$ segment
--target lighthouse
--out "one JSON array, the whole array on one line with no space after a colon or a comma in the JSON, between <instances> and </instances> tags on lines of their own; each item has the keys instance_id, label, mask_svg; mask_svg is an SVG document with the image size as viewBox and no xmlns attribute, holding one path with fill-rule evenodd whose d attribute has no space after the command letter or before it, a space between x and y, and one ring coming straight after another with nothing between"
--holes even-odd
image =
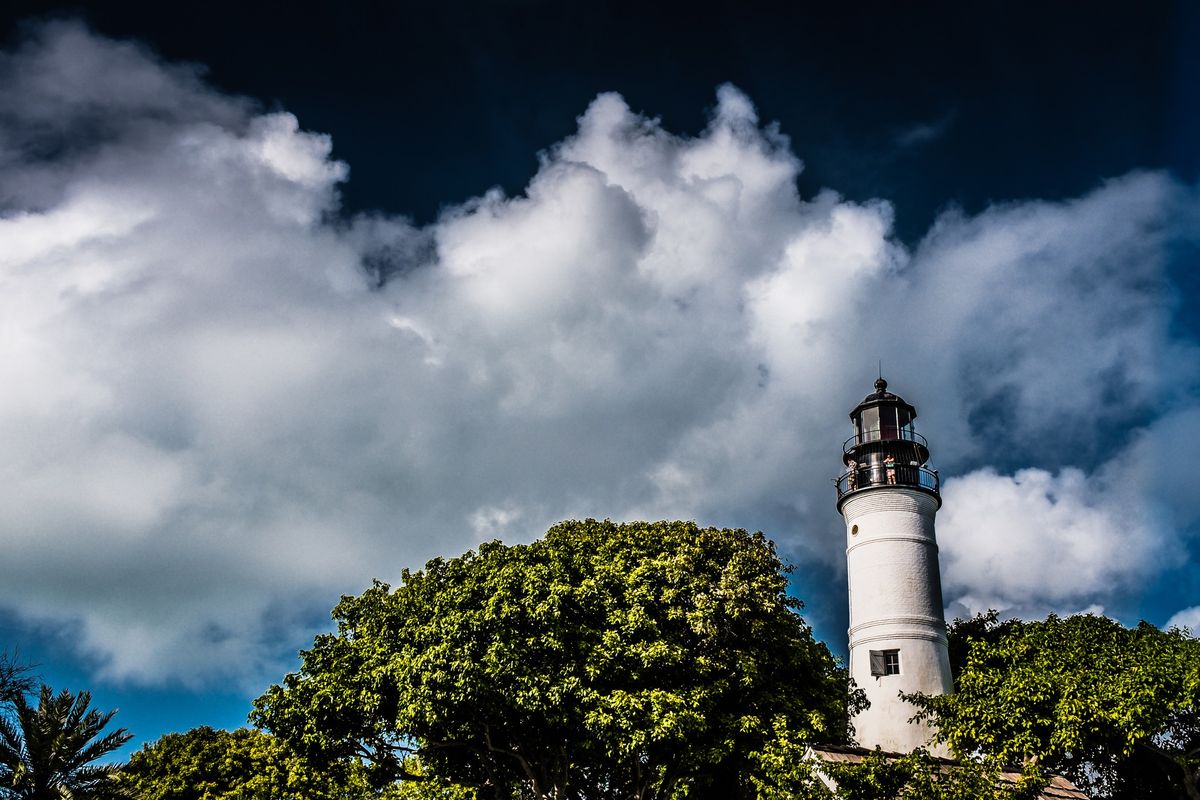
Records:
<instances>
[{"instance_id":1,"label":"lighthouse","mask_svg":"<svg viewBox=\"0 0 1200 800\"><path fill-rule=\"evenodd\" d=\"M916 408L888 390L888 383L880 376L870 394L850 412L854 433L843 445L844 472L837 480L837 507L845 522L849 609L849 671L858 688L864 690L871 706L853 719L858 744L891 752L909 752L928 743L933 731L926 725L908 722L918 709L901 698L901 693L947 694L952 690L934 521L941 502L938 473L930 468L928 442L914 430Z\"/></svg>"}]
</instances>

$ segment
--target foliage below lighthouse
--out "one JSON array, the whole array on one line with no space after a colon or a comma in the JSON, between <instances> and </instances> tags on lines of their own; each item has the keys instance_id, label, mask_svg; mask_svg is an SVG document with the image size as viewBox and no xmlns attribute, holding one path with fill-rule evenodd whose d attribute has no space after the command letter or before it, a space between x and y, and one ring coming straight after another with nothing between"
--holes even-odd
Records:
<instances>
[{"instance_id":1,"label":"foliage below lighthouse","mask_svg":"<svg viewBox=\"0 0 1200 800\"><path fill-rule=\"evenodd\" d=\"M318 762L366 758L377 786L403 779L470 787L481 797L607 798L752 797L764 753L789 742L846 741L848 696L846 675L796 612L801 604L786 594L786 571L766 537L741 530L702 529L691 523L618 524L592 521L561 523L531 545L487 544L459 558L431 560L424 570L405 574L397 589L379 583L358 597L345 597L335 610L338 633L318 637L299 671L268 691L257 703L256 721Z\"/></svg>"},{"instance_id":2,"label":"foliage below lighthouse","mask_svg":"<svg viewBox=\"0 0 1200 800\"><path fill-rule=\"evenodd\" d=\"M912 698L939 726L938 738L959 754L984 752L1009 763L1032 763L1065 774L1094 797L1131 798L1184 798L1200 800L1200 641L1179 630L1162 631L1144 622L1131 629L1105 617L1084 615L1033 622L999 621L994 613L958 623L952 629L956 679L954 695Z\"/></svg>"}]
</instances>

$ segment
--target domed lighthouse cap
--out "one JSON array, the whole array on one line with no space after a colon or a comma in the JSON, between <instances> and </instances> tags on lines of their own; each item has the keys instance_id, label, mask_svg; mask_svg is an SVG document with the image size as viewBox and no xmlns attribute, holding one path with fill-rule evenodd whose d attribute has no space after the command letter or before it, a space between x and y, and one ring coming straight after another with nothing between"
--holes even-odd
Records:
<instances>
[{"instance_id":1,"label":"domed lighthouse cap","mask_svg":"<svg viewBox=\"0 0 1200 800\"><path fill-rule=\"evenodd\" d=\"M846 462L852 459L862 463L864 458L887 449L896 460L903 458L903 463L915 462L924 465L929 457L926 441L914 429L914 421L917 415L915 407L899 396L889 391L887 381L881 376L874 383L875 391L865 397L849 414L854 427L854 436L846 442L844 449Z\"/></svg>"},{"instance_id":2,"label":"domed lighthouse cap","mask_svg":"<svg viewBox=\"0 0 1200 800\"><path fill-rule=\"evenodd\" d=\"M879 377L874 384L875 391L865 397L850 413L851 419L857 421L866 408L886 404L900 408L906 411L909 422L916 418L916 408L892 392L887 391L888 383L883 377Z\"/></svg>"}]
</instances>

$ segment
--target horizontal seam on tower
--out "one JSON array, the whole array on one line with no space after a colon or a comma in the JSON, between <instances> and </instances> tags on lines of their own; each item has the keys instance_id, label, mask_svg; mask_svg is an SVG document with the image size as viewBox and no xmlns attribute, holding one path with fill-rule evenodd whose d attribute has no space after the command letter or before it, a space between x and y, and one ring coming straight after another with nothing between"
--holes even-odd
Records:
<instances>
[{"instance_id":1,"label":"horizontal seam on tower","mask_svg":"<svg viewBox=\"0 0 1200 800\"><path fill-rule=\"evenodd\" d=\"M901 633L886 635L878 635L866 637L856 640L851 638L850 645L851 650L860 645L878 641L901 640L922 640L943 643L944 645L948 641L946 636L932 633L926 634L915 632Z\"/></svg>"},{"instance_id":2,"label":"horizontal seam on tower","mask_svg":"<svg viewBox=\"0 0 1200 800\"><path fill-rule=\"evenodd\" d=\"M937 552L938 546L934 539L926 537L907 535L886 535L859 541L847 548L846 551L847 555L855 549L863 546L879 542L892 541L910 541L917 542L929 545Z\"/></svg>"},{"instance_id":3,"label":"horizontal seam on tower","mask_svg":"<svg viewBox=\"0 0 1200 800\"><path fill-rule=\"evenodd\" d=\"M857 632L867 628L893 624L932 623L937 627L945 629L944 619L929 615L910 615L906 616L867 621L851 626L848 630L848 635L852 636Z\"/></svg>"}]
</instances>

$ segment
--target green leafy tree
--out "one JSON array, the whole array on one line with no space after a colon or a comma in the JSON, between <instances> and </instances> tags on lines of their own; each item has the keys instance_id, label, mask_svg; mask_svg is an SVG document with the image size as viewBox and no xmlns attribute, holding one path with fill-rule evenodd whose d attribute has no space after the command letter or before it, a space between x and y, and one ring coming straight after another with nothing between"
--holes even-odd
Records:
<instances>
[{"instance_id":1,"label":"green leafy tree","mask_svg":"<svg viewBox=\"0 0 1200 800\"><path fill-rule=\"evenodd\" d=\"M414 776L415 779L396 782L386 787L380 795L380 800L478 800L479 795L474 788L451 782L444 778L429 771L416 756L411 756L403 762L403 768L408 775Z\"/></svg>"},{"instance_id":2,"label":"green leafy tree","mask_svg":"<svg viewBox=\"0 0 1200 800\"><path fill-rule=\"evenodd\" d=\"M1178 630L1162 631L1144 622L1131 630L1105 617L1086 615L1032 622L998 622L994 614L952 626L952 640L959 640L960 661L953 695L911 698L938 726L937 738L961 756L982 753L1004 762L1030 765L1064 774L1094 797L1149 800L1157 798L1200 798L1200 641Z\"/></svg>"},{"instance_id":3,"label":"green leafy tree","mask_svg":"<svg viewBox=\"0 0 1200 800\"><path fill-rule=\"evenodd\" d=\"M25 694L17 694L9 701L9 713L0 717L0 798L15 800L104 800L126 797L114 779L119 767L114 764L97 764L93 763L124 745L132 736L122 728L103 733L116 712L102 712L88 708L91 698L88 692L73 694L66 690L55 695L50 687L42 685L38 705L31 706Z\"/></svg>"},{"instance_id":4,"label":"green leafy tree","mask_svg":"<svg viewBox=\"0 0 1200 800\"><path fill-rule=\"evenodd\" d=\"M277 800L281 798L303 798L307 800L354 800L371 796L361 772L351 765L335 774L313 768L274 737L260 731L245 728L229 732L204 726L183 733L169 734L143 746L122 770L118 779L121 786L139 800Z\"/></svg>"},{"instance_id":5,"label":"green leafy tree","mask_svg":"<svg viewBox=\"0 0 1200 800\"><path fill-rule=\"evenodd\" d=\"M767 538L740 530L702 529L691 523L619 524L591 520L562 523L530 545L487 544L458 558L431 560L423 571L405 573L397 590L378 583L359 597L344 597L334 611L338 633L319 637L303 657L302 668L258 699L253 720L316 760L366 759L378 788L400 779L426 783L432 778L470 790L481 798L657 798L751 796L760 753L780 735L791 741L843 741L847 731L847 677L797 613L800 603L786 595L786 572ZM416 755L424 769L417 775L405 759Z\"/></svg>"}]
</instances>

